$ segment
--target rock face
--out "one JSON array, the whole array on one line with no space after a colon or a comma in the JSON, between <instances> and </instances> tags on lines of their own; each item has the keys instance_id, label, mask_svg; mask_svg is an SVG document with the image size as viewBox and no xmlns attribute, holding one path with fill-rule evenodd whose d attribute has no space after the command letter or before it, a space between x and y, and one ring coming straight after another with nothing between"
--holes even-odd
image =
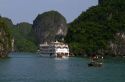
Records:
<instances>
[{"instance_id":1,"label":"rock face","mask_svg":"<svg viewBox=\"0 0 125 82\"><path fill-rule=\"evenodd\" d=\"M33 29L35 33L39 43L49 42L57 40L62 40L65 35L66 37L67 31L67 26L65 18L59 13L56 11L48 11L50 12L46 12L42 14L39 14L33 22Z\"/></svg>"},{"instance_id":2,"label":"rock face","mask_svg":"<svg viewBox=\"0 0 125 82\"><path fill-rule=\"evenodd\" d=\"M4 22L0 20L0 57L6 57L7 55L11 49L11 38L8 28Z\"/></svg>"}]
</instances>

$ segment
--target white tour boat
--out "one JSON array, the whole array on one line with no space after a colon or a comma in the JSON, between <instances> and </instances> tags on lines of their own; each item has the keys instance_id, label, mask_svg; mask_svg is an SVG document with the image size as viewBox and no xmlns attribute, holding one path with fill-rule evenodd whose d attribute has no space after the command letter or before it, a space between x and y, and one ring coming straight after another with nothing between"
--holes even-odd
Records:
<instances>
[{"instance_id":1,"label":"white tour boat","mask_svg":"<svg viewBox=\"0 0 125 82\"><path fill-rule=\"evenodd\" d=\"M66 58L69 57L69 49L68 45L61 42L55 41L57 42L53 42L49 43L45 42L44 44L40 44L40 52L41 56L49 56L47 55L54 57L62 58Z\"/></svg>"}]
</instances>

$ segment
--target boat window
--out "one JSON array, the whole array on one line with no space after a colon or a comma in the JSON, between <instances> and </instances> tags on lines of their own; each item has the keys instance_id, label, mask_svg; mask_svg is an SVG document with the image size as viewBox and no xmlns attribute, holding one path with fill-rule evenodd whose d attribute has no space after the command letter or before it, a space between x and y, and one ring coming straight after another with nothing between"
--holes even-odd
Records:
<instances>
[{"instance_id":1,"label":"boat window","mask_svg":"<svg viewBox=\"0 0 125 82\"><path fill-rule=\"evenodd\" d=\"M42 48L50 48L47 46L42 46Z\"/></svg>"},{"instance_id":2,"label":"boat window","mask_svg":"<svg viewBox=\"0 0 125 82\"><path fill-rule=\"evenodd\" d=\"M62 48L60 47L55 47L58 48Z\"/></svg>"},{"instance_id":3,"label":"boat window","mask_svg":"<svg viewBox=\"0 0 125 82\"><path fill-rule=\"evenodd\" d=\"M69 48L67 47L62 47L65 48Z\"/></svg>"}]
</instances>

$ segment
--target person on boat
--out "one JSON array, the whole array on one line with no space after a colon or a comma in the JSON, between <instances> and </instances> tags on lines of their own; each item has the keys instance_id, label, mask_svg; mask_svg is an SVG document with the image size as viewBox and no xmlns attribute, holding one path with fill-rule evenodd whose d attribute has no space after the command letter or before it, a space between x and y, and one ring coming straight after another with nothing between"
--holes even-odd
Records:
<instances>
[{"instance_id":1,"label":"person on boat","mask_svg":"<svg viewBox=\"0 0 125 82\"><path fill-rule=\"evenodd\" d=\"M93 53L91 57L91 62L95 62L98 58L97 54Z\"/></svg>"}]
</instances>

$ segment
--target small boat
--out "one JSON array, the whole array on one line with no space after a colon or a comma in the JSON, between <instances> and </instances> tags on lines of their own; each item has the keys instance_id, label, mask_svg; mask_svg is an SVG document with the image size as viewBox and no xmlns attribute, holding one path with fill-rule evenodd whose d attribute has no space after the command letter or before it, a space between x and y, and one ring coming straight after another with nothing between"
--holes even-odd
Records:
<instances>
[{"instance_id":1,"label":"small boat","mask_svg":"<svg viewBox=\"0 0 125 82\"><path fill-rule=\"evenodd\" d=\"M99 62L91 62L87 65L90 67L92 66L97 67L101 67L103 63Z\"/></svg>"},{"instance_id":2,"label":"small boat","mask_svg":"<svg viewBox=\"0 0 125 82\"><path fill-rule=\"evenodd\" d=\"M97 55L91 58L91 62L89 63L88 64L89 67L93 66L94 67L101 67L103 64L103 57L101 55Z\"/></svg>"}]
</instances>

